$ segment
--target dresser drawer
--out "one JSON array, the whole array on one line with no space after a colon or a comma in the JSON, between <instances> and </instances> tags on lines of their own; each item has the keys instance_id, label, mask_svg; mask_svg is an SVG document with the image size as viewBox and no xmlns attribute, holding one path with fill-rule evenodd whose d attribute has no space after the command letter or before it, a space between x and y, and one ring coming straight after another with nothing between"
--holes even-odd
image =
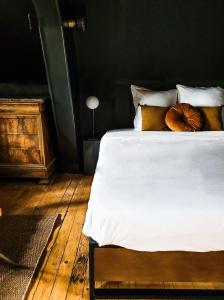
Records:
<instances>
[{"instance_id":1,"label":"dresser drawer","mask_svg":"<svg viewBox=\"0 0 224 300\"><path fill-rule=\"evenodd\" d=\"M0 117L0 133L33 133L37 134L38 130L38 119L35 117L22 117L18 116L16 117Z\"/></svg>"},{"instance_id":2,"label":"dresser drawer","mask_svg":"<svg viewBox=\"0 0 224 300\"><path fill-rule=\"evenodd\" d=\"M11 163L15 164L19 163L24 164L40 164L41 162L41 158L40 151L35 149L28 149L2 148L0 152L0 163L5 163L9 164Z\"/></svg>"},{"instance_id":3,"label":"dresser drawer","mask_svg":"<svg viewBox=\"0 0 224 300\"><path fill-rule=\"evenodd\" d=\"M0 99L0 177L19 177L48 178L54 171L56 167L56 163L54 137L55 130L53 126L54 122L53 121L50 101L47 99Z\"/></svg>"},{"instance_id":4,"label":"dresser drawer","mask_svg":"<svg viewBox=\"0 0 224 300\"><path fill-rule=\"evenodd\" d=\"M39 142L39 138L37 134L1 134L0 132L0 147L11 148L25 148L29 149L32 148L40 150Z\"/></svg>"}]
</instances>

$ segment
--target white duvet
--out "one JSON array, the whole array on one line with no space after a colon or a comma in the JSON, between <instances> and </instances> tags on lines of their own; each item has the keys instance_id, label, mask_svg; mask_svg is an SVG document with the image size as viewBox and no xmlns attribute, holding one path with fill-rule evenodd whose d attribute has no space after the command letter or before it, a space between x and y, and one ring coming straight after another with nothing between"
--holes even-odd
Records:
<instances>
[{"instance_id":1,"label":"white duvet","mask_svg":"<svg viewBox=\"0 0 224 300\"><path fill-rule=\"evenodd\" d=\"M99 159L94 179L83 232L98 242L100 246L111 244L142 251L173 251L177 250L206 252L224 250L224 132L220 131L214 132L181 133L165 132L137 132L133 130L110 131L103 137L101 142Z\"/></svg>"}]
</instances>

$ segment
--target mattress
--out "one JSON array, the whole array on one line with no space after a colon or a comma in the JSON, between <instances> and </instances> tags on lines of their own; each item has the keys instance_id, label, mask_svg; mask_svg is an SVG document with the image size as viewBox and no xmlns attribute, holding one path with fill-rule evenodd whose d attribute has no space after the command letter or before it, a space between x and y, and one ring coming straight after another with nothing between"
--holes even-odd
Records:
<instances>
[{"instance_id":1,"label":"mattress","mask_svg":"<svg viewBox=\"0 0 224 300\"><path fill-rule=\"evenodd\" d=\"M212 132L139 132L131 130L112 131L105 134L101 141L99 158L92 186L83 232L88 236L97 241L100 246L107 245L116 245L135 250L144 251L190 251L203 252L224 250L224 131Z\"/></svg>"}]
</instances>

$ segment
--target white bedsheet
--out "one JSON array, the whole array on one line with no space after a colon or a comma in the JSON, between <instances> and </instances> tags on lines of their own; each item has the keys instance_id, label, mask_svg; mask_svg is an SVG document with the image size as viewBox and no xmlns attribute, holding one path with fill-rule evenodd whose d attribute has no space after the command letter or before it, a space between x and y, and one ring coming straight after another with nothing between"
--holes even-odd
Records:
<instances>
[{"instance_id":1,"label":"white bedsheet","mask_svg":"<svg viewBox=\"0 0 224 300\"><path fill-rule=\"evenodd\" d=\"M101 142L99 159L94 179L83 232L98 242L100 246L111 244L117 245L131 249L145 251L173 251L178 250L203 252L224 250L224 131L212 132L182 133L164 132L137 132L133 130L110 131L103 137Z\"/></svg>"}]
</instances>

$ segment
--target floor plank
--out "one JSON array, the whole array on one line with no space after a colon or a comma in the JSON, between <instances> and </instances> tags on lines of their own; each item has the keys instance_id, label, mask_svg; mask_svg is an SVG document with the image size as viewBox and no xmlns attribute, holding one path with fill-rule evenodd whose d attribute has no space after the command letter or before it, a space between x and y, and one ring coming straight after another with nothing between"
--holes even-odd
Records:
<instances>
[{"instance_id":1,"label":"floor plank","mask_svg":"<svg viewBox=\"0 0 224 300\"><path fill-rule=\"evenodd\" d=\"M55 280L54 285L50 298L51 300L64 299L66 298L67 291L69 284L77 252L81 234L84 219L86 214L87 202L85 198L83 202L75 201L76 205L76 210L74 221L70 232L65 250L57 273L58 275ZM82 184L83 187L82 194L85 194L87 187ZM75 213L69 211L67 215L72 215ZM83 196L80 194L80 198ZM78 201L79 197L76 198Z\"/></svg>"},{"instance_id":2,"label":"floor plank","mask_svg":"<svg viewBox=\"0 0 224 300\"><path fill-rule=\"evenodd\" d=\"M27 297L27 300L29 300L33 299L38 287L43 274L47 263L52 250L53 246L54 245L58 235L60 228L59 226L54 232L52 239L49 244L46 251L46 254L43 261L41 265L38 273L36 277L34 278L33 283L30 289L29 293Z\"/></svg>"},{"instance_id":3,"label":"floor plank","mask_svg":"<svg viewBox=\"0 0 224 300\"><path fill-rule=\"evenodd\" d=\"M76 261L73 268L72 276L70 280L66 297L66 300L75 300L82 299L83 291L84 293L85 278L87 270L88 258L88 241L87 237L82 234L80 239L79 248L76 255Z\"/></svg>"},{"instance_id":4,"label":"floor plank","mask_svg":"<svg viewBox=\"0 0 224 300\"><path fill-rule=\"evenodd\" d=\"M44 271L41 277L35 293L34 294L33 298L34 300L41 299L49 299L52 290L56 279L56 275L64 253L67 242L74 220L74 216L68 214L65 218L60 230L58 234L58 236L53 246L48 260L44 269Z\"/></svg>"}]
</instances>

